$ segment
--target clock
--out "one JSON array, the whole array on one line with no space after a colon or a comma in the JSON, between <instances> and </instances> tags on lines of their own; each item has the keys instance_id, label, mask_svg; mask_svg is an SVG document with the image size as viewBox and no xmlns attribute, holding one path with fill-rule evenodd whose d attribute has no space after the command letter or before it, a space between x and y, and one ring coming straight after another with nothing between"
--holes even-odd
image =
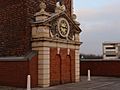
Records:
<instances>
[{"instance_id":1,"label":"clock","mask_svg":"<svg viewBox=\"0 0 120 90\"><path fill-rule=\"evenodd\" d=\"M60 36L65 37L63 38L68 37L69 32L70 28L68 21L64 18L60 18L58 21L58 29Z\"/></svg>"}]
</instances>

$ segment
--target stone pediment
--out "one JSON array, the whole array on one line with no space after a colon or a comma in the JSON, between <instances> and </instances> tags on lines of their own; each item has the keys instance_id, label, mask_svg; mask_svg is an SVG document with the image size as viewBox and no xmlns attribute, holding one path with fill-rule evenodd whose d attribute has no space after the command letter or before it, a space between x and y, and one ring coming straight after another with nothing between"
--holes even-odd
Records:
<instances>
[{"instance_id":1,"label":"stone pediment","mask_svg":"<svg viewBox=\"0 0 120 90\"><path fill-rule=\"evenodd\" d=\"M50 23L52 21L57 20L62 17L68 20L69 23L73 25L71 26L74 27L75 31L76 32L80 33L82 31L77 23L72 19L63 11L63 12L58 13L54 13L50 15L49 16L48 18L40 20L33 22L31 23L36 24L44 25L45 23L45 25Z\"/></svg>"},{"instance_id":2,"label":"stone pediment","mask_svg":"<svg viewBox=\"0 0 120 90\"><path fill-rule=\"evenodd\" d=\"M74 20L73 22L73 19L70 17L63 11L64 12L59 13L55 13L52 19L50 20L56 20L60 18L64 18L68 21L71 26L72 24L73 29L74 27L75 32L76 32L80 33L81 31L80 27L78 27L80 26L76 24Z\"/></svg>"},{"instance_id":3,"label":"stone pediment","mask_svg":"<svg viewBox=\"0 0 120 90\"><path fill-rule=\"evenodd\" d=\"M64 12L57 13L53 13L48 15L48 13L45 13L41 15L45 15L48 17L46 18L40 19L35 21L35 22L32 23L35 25L49 25L50 29L50 36L54 38L58 38L70 40L74 40L75 38L75 34L79 34L81 31L81 29L79 27L79 23L75 23L78 21L75 21L72 19L63 11ZM64 36L61 35L59 29L58 25L60 17L61 18L67 19L65 20L68 22L69 26L69 34Z\"/></svg>"},{"instance_id":4,"label":"stone pediment","mask_svg":"<svg viewBox=\"0 0 120 90\"><path fill-rule=\"evenodd\" d=\"M32 28L33 26L35 30L33 30L33 36L35 36L35 38L45 37L50 38L57 39L61 39L66 40L79 42L80 41L79 39L79 35L81 31L81 29L79 27L80 24L75 20L76 18L76 17L74 14L72 18L67 15L65 10L65 6L64 8L61 8L61 6L58 7L57 5L56 8L55 13L51 13L51 14L45 11L46 6L45 3L42 2L40 5L41 10L34 15L35 19L36 20L32 22Z\"/></svg>"}]
</instances>

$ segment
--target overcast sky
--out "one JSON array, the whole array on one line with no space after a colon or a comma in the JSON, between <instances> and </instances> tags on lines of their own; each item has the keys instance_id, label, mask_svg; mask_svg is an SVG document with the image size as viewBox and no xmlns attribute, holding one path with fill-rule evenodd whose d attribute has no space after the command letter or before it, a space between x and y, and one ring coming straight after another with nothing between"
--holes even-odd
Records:
<instances>
[{"instance_id":1,"label":"overcast sky","mask_svg":"<svg viewBox=\"0 0 120 90\"><path fill-rule=\"evenodd\" d=\"M81 46L81 53L89 54L93 54L100 55L102 54L102 43L107 41L108 42L120 42L120 0L74 0L74 11L77 16L78 21L81 23L81 27L82 31L81 36L81 41L84 43Z\"/></svg>"}]
</instances>

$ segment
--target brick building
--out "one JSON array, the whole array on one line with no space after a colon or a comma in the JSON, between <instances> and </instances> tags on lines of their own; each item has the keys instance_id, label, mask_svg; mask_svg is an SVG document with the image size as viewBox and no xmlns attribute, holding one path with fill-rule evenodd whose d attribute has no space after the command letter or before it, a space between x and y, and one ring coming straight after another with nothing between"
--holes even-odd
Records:
<instances>
[{"instance_id":1,"label":"brick building","mask_svg":"<svg viewBox=\"0 0 120 90\"><path fill-rule=\"evenodd\" d=\"M79 34L81 31L80 27L79 29L79 24L76 20L75 21L76 17L72 12L72 0L63 0L59 3L56 2L56 0L43 0L45 1L39 0L0 0L0 85L4 85L20 87L26 87L26 83L27 75L30 74L31 76L32 87L40 86L41 87L46 87L52 85L61 84L80 81L79 80L79 47L80 45Z\"/></svg>"},{"instance_id":2,"label":"brick building","mask_svg":"<svg viewBox=\"0 0 120 90\"><path fill-rule=\"evenodd\" d=\"M106 59L110 60L111 59L119 59L120 57L120 43L114 42L107 42L103 43L103 58Z\"/></svg>"}]
</instances>

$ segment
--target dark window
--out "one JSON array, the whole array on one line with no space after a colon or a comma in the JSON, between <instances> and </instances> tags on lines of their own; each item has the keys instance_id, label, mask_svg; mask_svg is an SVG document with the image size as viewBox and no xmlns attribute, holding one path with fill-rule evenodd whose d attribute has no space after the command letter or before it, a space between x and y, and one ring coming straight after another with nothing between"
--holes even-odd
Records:
<instances>
[{"instance_id":1,"label":"dark window","mask_svg":"<svg viewBox=\"0 0 120 90\"><path fill-rule=\"evenodd\" d=\"M115 57L117 55L106 55L106 57Z\"/></svg>"},{"instance_id":2,"label":"dark window","mask_svg":"<svg viewBox=\"0 0 120 90\"><path fill-rule=\"evenodd\" d=\"M106 49L115 49L115 47L106 47Z\"/></svg>"}]
</instances>

